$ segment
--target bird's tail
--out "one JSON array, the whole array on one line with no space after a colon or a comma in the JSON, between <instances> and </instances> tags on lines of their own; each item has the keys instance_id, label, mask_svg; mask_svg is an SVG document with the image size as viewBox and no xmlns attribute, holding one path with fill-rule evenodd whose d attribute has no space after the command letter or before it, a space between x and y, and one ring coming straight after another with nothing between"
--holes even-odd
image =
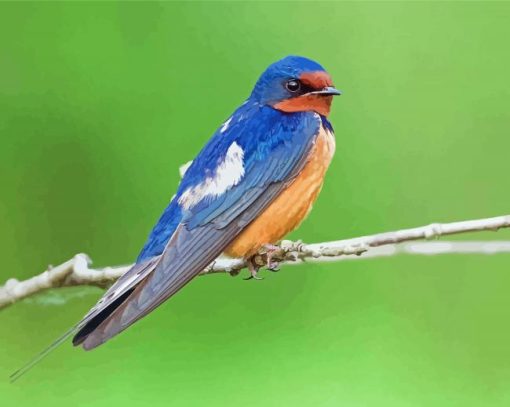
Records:
<instances>
[{"instance_id":1,"label":"bird's tail","mask_svg":"<svg viewBox=\"0 0 510 407\"><path fill-rule=\"evenodd\" d=\"M37 364L52 351L56 348L66 340L74 333L75 333L78 327L76 326L67 331L50 345L38 354L27 363L19 369L12 373L9 377L11 383L13 383L26 373L33 367Z\"/></svg>"},{"instance_id":2,"label":"bird's tail","mask_svg":"<svg viewBox=\"0 0 510 407\"><path fill-rule=\"evenodd\" d=\"M49 346L31 360L25 365L10 375L10 381L14 382L27 372L52 351L72 335L78 333L73 339L73 345L77 346L85 341L89 335L125 301L133 291L137 285L141 283L154 269L160 260L160 256L156 256L148 259L136 264L115 282L83 319L66 332Z\"/></svg>"}]
</instances>

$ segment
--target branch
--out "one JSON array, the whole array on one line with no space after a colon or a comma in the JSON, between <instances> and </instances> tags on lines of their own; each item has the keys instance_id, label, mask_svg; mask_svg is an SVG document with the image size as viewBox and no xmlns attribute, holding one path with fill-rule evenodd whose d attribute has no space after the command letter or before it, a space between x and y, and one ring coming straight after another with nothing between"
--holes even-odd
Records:
<instances>
[{"instance_id":1,"label":"branch","mask_svg":"<svg viewBox=\"0 0 510 407\"><path fill-rule=\"evenodd\" d=\"M443 242L403 243L415 240L437 238L442 236L481 231L496 231L501 228L510 228L510 215L498 217L442 224L437 223L426 226L336 241L313 244L305 244L299 241L295 242L285 240L280 243L280 248L272 257L276 262L293 264L309 261L319 262L392 256L397 254L432 255L457 253L462 254L481 254L510 253L510 241L466 242ZM111 267L96 269L90 268L92 262L86 254L78 254L71 259L55 267L50 267L41 274L23 281L9 279L4 286L0 286L0 310L27 297L51 288L85 285L107 287L128 270L132 265ZM220 257L199 274L226 273L236 276L246 265L245 260ZM266 264L267 254L261 251L255 258L255 262L261 266Z\"/></svg>"}]
</instances>

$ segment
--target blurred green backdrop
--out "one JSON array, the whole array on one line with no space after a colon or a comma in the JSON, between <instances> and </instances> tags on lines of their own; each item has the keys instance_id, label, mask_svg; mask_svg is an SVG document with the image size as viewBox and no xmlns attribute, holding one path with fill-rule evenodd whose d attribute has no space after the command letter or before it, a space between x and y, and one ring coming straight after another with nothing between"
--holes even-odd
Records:
<instances>
[{"instance_id":1,"label":"blurred green backdrop","mask_svg":"<svg viewBox=\"0 0 510 407\"><path fill-rule=\"evenodd\" d=\"M177 186L179 166L195 155L218 125L245 99L261 71L270 63L290 53L316 58L328 69L345 95L335 100L331 117L339 146L323 192L309 219L291 237L314 243L429 223L508 214L509 127L510 4L502 3L283 3L1 3L0 8L0 241L2 260L0 279L26 278L83 250L100 266L131 262ZM5 377L78 320L101 295L99 288L66 289L28 300L0 312L0 392L3 406L200 406L510 406L509 256L402 257L287 268L259 283L220 275L201 278L126 333L90 354L65 344L20 382L9 386ZM510 239L507 231L464 238Z\"/></svg>"}]
</instances>

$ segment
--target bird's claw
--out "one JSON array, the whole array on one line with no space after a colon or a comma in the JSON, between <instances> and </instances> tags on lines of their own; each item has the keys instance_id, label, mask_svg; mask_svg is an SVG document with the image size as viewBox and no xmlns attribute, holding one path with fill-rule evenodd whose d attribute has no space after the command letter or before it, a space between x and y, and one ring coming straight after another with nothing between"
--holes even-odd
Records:
<instances>
[{"instance_id":1,"label":"bird's claw","mask_svg":"<svg viewBox=\"0 0 510 407\"><path fill-rule=\"evenodd\" d=\"M258 280L262 280L264 279L256 274L253 274L248 277L244 278L245 281L253 279Z\"/></svg>"},{"instance_id":2,"label":"bird's claw","mask_svg":"<svg viewBox=\"0 0 510 407\"><path fill-rule=\"evenodd\" d=\"M280 271L279 264L278 262L272 262L267 266L267 270L271 271L272 272L276 272Z\"/></svg>"},{"instance_id":3,"label":"bird's claw","mask_svg":"<svg viewBox=\"0 0 510 407\"><path fill-rule=\"evenodd\" d=\"M265 246L267 259L266 264L267 269L272 272L277 272L280 270L278 266L279 266L279 262L275 261L272 261L274 254L280 250L280 247L270 244L266 244Z\"/></svg>"},{"instance_id":4,"label":"bird's claw","mask_svg":"<svg viewBox=\"0 0 510 407\"><path fill-rule=\"evenodd\" d=\"M279 272L279 262L273 260L273 256L280 251L280 247L272 244L267 244L263 246L265 250L266 260L266 266L269 271L274 272ZM253 279L258 280L263 280L263 278L258 276L258 271L261 267L259 263L257 263L255 259L256 255L247 260L250 276L243 280L249 280Z\"/></svg>"},{"instance_id":5,"label":"bird's claw","mask_svg":"<svg viewBox=\"0 0 510 407\"><path fill-rule=\"evenodd\" d=\"M250 274L250 276L246 278L243 279L245 280L249 280L253 279L258 280L263 280L263 278L259 276L258 277L258 272L259 266L258 266L254 263L253 259L249 259L251 260L248 260L248 267Z\"/></svg>"}]
</instances>

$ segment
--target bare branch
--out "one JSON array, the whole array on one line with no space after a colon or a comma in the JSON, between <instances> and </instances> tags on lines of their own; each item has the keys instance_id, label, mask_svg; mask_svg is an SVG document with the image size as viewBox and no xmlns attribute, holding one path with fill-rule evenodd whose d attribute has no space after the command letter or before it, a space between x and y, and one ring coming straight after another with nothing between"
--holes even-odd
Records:
<instances>
[{"instance_id":1,"label":"bare branch","mask_svg":"<svg viewBox=\"0 0 510 407\"><path fill-rule=\"evenodd\" d=\"M401 254L421 255L458 254L483 254L510 253L510 241L466 242L446 242L402 243L423 239L438 238L442 236L481 231L496 231L501 228L510 228L510 215L498 217L442 224L437 223L426 226L330 242L311 244L304 244L300 242L282 241L278 252L272 258L283 263L296 264L305 261L313 261L318 262L373 258ZM78 254L71 259L55 267L50 267L41 274L23 281L9 279L4 286L0 286L0 310L20 300L51 288L82 285L93 285L105 288L130 269L130 265L96 269L90 268L92 260L85 254ZM247 265L243 259L232 259L221 256L205 269L200 275L215 273L229 273L234 276ZM255 259L258 264L265 265L267 255L262 251Z\"/></svg>"}]
</instances>

